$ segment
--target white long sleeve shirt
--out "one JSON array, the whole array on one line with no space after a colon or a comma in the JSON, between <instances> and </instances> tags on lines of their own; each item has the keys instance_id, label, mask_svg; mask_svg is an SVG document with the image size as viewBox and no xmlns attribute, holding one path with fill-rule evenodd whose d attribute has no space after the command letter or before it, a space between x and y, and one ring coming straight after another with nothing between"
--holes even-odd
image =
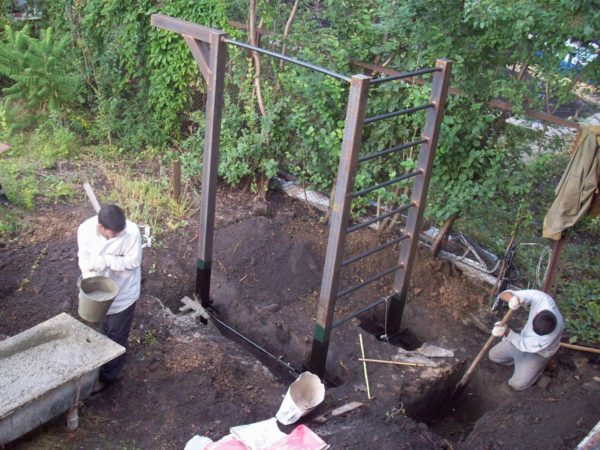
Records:
<instances>
[{"instance_id":1,"label":"white long sleeve shirt","mask_svg":"<svg viewBox=\"0 0 600 450\"><path fill-rule=\"evenodd\" d=\"M78 260L83 278L102 275L111 277L118 285L119 291L107 314L113 314L123 311L135 302L140 297L141 279L141 262L142 258L141 235L137 225L127 220L125 229L118 235L111 239L107 239L98 232L98 217L94 216L81 224L78 229L77 239L78 243ZM109 267L101 272L90 271L90 263L93 258L100 255L104 257Z\"/></svg>"},{"instance_id":2,"label":"white long sleeve shirt","mask_svg":"<svg viewBox=\"0 0 600 450\"><path fill-rule=\"evenodd\" d=\"M530 310L527 322L521 332L517 333L511 330L507 336L503 338L519 350L523 352L536 353L546 358L550 357L558 350L564 326L564 320L557 306L552 298L543 292L536 290L522 290L518 291L508 291L519 298L521 303L530 306ZM555 315L557 322L555 329L549 334L541 336L535 333L533 329L533 320L537 314L546 309Z\"/></svg>"}]
</instances>

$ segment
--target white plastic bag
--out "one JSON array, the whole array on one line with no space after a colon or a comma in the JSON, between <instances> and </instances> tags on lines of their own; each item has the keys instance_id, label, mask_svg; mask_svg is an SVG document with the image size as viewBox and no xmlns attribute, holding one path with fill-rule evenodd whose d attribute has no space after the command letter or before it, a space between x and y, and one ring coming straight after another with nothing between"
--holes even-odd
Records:
<instances>
[{"instance_id":1,"label":"white plastic bag","mask_svg":"<svg viewBox=\"0 0 600 450\"><path fill-rule=\"evenodd\" d=\"M267 420L251 424L237 426L230 428L230 433L252 450L262 450L267 449L275 442L280 440L286 436L286 434L280 431L275 418L272 418Z\"/></svg>"}]
</instances>

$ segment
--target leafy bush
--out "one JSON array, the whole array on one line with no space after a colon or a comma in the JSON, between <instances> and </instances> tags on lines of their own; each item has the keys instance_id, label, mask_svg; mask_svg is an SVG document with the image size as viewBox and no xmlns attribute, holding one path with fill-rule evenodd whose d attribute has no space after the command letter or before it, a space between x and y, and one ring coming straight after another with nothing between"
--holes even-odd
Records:
<instances>
[{"instance_id":1,"label":"leafy bush","mask_svg":"<svg viewBox=\"0 0 600 450\"><path fill-rule=\"evenodd\" d=\"M59 112L62 105L72 103L81 86L79 76L73 73L70 67L67 50L70 39L70 35L63 35L60 39L56 39L52 27L42 31L39 39L30 36L30 31L28 27L15 32L10 25L5 25L5 40L0 46L0 74L10 78L15 84L3 89L6 99L24 101L30 110L39 109L43 110L47 108L55 112Z\"/></svg>"}]
</instances>

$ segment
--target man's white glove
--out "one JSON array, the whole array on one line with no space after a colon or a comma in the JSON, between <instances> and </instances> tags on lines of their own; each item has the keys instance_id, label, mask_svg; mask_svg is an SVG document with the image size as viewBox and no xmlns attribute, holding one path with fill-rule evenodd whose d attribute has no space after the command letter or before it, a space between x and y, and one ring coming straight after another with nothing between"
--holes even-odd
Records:
<instances>
[{"instance_id":1,"label":"man's white glove","mask_svg":"<svg viewBox=\"0 0 600 450\"><path fill-rule=\"evenodd\" d=\"M491 334L496 337L503 337L507 329L507 325L502 325L501 322L496 322L492 330Z\"/></svg>"},{"instance_id":2,"label":"man's white glove","mask_svg":"<svg viewBox=\"0 0 600 450\"><path fill-rule=\"evenodd\" d=\"M520 300L518 297L513 295L510 299L508 303L509 308L512 310L517 310L520 306L521 305Z\"/></svg>"},{"instance_id":3,"label":"man's white glove","mask_svg":"<svg viewBox=\"0 0 600 450\"><path fill-rule=\"evenodd\" d=\"M89 263L89 271L96 272L101 272L105 270L108 266L106 259L101 255L97 255L99 256L92 257Z\"/></svg>"}]
</instances>

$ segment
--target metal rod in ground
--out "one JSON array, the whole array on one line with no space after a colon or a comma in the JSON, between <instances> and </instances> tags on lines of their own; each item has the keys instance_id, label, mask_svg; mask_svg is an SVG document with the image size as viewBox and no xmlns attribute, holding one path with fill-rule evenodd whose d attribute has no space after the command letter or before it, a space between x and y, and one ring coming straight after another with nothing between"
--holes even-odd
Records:
<instances>
[{"instance_id":1,"label":"metal rod in ground","mask_svg":"<svg viewBox=\"0 0 600 450\"><path fill-rule=\"evenodd\" d=\"M367 366L365 360L365 355L363 343L362 334L359 333L359 338L361 353L362 358L363 362L363 366L366 386L368 399L371 400L372 398L370 392L370 388L368 378Z\"/></svg>"},{"instance_id":2,"label":"metal rod in ground","mask_svg":"<svg viewBox=\"0 0 600 450\"><path fill-rule=\"evenodd\" d=\"M236 330L224 322L220 320L213 315L210 315L211 320L216 322L240 338L247 343L276 361L280 364L284 366L291 371L294 376L297 377L300 375L300 371L299 371L289 364L279 358L270 352Z\"/></svg>"},{"instance_id":3,"label":"metal rod in ground","mask_svg":"<svg viewBox=\"0 0 600 450\"><path fill-rule=\"evenodd\" d=\"M359 358L359 361L366 362L374 363L387 364L396 365L411 366L426 367L430 367L430 365L426 364L413 363L409 362L393 361L374 359Z\"/></svg>"}]
</instances>

